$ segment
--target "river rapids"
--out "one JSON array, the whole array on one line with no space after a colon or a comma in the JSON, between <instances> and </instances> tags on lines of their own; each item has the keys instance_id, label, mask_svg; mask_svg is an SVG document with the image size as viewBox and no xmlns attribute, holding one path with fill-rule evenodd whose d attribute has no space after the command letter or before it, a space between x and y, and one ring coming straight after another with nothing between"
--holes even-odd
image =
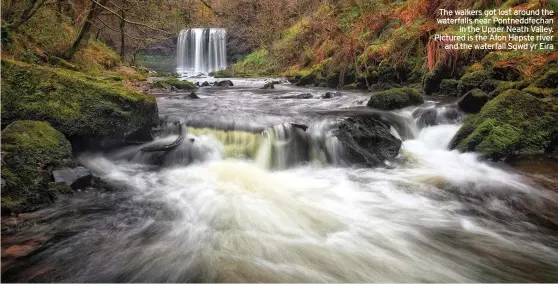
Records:
<instances>
[{"instance_id":1,"label":"river rapids","mask_svg":"<svg viewBox=\"0 0 558 284\"><path fill-rule=\"evenodd\" d=\"M158 98L159 113L168 122L185 123L186 140L156 167L134 146L106 154L87 153L81 157L81 162L105 182L118 187L118 191L77 195L35 213L34 223L17 235L21 239L42 236L49 239L40 250L3 268L3 281L126 282L533 282L558 281L558 193L537 184L514 170L483 161L475 154L447 150L447 146L459 127L459 121L442 121L436 126L420 127L412 114L418 108L435 108L442 113L452 102L434 102L383 114L395 118L392 133L403 140L399 156L381 166L367 169L341 162L344 154L326 131L336 116L369 111L364 105L370 94L351 92L326 100L318 97L325 89L304 89L285 84L273 90L259 90L262 80L235 80L232 88L201 88L198 100L178 99L166 95ZM296 149L281 147L291 142L285 122L306 124L311 145L309 161L298 161ZM308 91L315 96L311 99L273 99L279 95ZM181 133L163 131L159 139L172 142ZM193 141L194 146L184 146Z\"/></svg>"}]
</instances>

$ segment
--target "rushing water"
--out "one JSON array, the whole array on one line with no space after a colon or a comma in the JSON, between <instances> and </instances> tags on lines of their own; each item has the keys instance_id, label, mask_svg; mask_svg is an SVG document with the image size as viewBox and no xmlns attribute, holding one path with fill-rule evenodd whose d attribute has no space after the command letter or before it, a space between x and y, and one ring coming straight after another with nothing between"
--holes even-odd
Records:
<instances>
[{"instance_id":1,"label":"rushing water","mask_svg":"<svg viewBox=\"0 0 558 284\"><path fill-rule=\"evenodd\" d=\"M413 108L383 114L395 121L391 132L405 140L400 155L385 168L357 168L324 159L320 151L342 158L326 131L339 115L369 112L362 105L368 94L350 93L328 100L316 97L326 90L308 89L316 98L304 100L272 98L302 90L286 85L271 91L257 90L262 81L235 81L237 88L201 88L198 100L185 100L162 97L158 99L161 114L171 123L160 134L160 141L172 142L178 136L172 120L188 123L187 138L159 168L148 165L135 146L107 155L85 155L81 160L104 180L120 187L121 191L72 198L39 212L34 225L22 232L20 237L49 236L44 248L5 270L3 280L94 282L323 282L505 282L558 281L558 194L535 184L525 177L479 160L476 154L447 151L447 145L460 126L450 119L437 126L421 127L412 116ZM282 146L293 129L281 126L283 122L305 123L308 141L326 140L328 146L310 146L316 149L306 162L289 160L296 151ZM431 102L423 106L444 113L449 105ZM267 134L257 134L266 128Z\"/></svg>"},{"instance_id":2,"label":"rushing water","mask_svg":"<svg viewBox=\"0 0 558 284\"><path fill-rule=\"evenodd\" d=\"M214 71L225 69L227 65L226 54L226 46L227 34L225 29L213 28L194 28L192 29L182 30L179 35L177 45L177 72L182 73L208 73Z\"/></svg>"}]
</instances>

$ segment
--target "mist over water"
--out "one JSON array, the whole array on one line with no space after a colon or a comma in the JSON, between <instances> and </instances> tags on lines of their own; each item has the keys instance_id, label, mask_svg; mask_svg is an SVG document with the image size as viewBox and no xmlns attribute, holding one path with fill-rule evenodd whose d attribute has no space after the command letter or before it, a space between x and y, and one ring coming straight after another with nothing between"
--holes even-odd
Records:
<instances>
[{"instance_id":1,"label":"mist over water","mask_svg":"<svg viewBox=\"0 0 558 284\"><path fill-rule=\"evenodd\" d=\"M383 168L359 168L341 163L344 155L328 131L339 115L323 113L327 110L362 112L362 98L368 94L349 93L337 99L273 100L274 95L296 91L292 86L280 86L274 92L259 91L241 83L236 89L200 92L201 99L193 101L159 98L160 113L169 121L178 120L186 124L186 140L158 167L150 166L138 153L138 147L123 149L110 155L84 155L81 161L105 181L121 187L121 191L90 198L68 200L44 210L33 231L62 235L59 240L27 260L33 265L12 277L29 281L114 282L498 282L558 281L558 193L540 187L520 175L479 160L476 154L446 150L459 125L449 121L429 127L420 127L412 114L416 107L383 114L393 121L392 132L404 140L399 156ZM312 153L303 161L297 157L295 130L284 122L305 123L309 129L302 131ZM171 142L179 135L170 123L154 143ZM446 111L447 105L428 103L421 107L436 108L439 113ZM236 132L210 125L234 124Z\"/></svg>"}]
</instances>

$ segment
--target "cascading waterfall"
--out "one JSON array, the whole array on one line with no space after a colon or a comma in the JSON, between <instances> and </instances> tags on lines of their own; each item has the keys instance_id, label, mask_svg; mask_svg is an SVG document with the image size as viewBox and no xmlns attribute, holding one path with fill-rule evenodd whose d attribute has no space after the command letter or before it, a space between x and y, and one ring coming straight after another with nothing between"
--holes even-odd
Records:
<instances>
[{"instance_id":1,"label":"cascading waterfall","mask_svg":"<svg viewBox=\"0 0 558 284\"><path fill-rule=\"evenodd\" d=\"M179 35L177 46L177 72L189 74L207 73L223 69L227 67L226 52L226 41L227 33L225 29L217 28L194 28L192 29L182 30Z\"/></svg>"}]
</instances>

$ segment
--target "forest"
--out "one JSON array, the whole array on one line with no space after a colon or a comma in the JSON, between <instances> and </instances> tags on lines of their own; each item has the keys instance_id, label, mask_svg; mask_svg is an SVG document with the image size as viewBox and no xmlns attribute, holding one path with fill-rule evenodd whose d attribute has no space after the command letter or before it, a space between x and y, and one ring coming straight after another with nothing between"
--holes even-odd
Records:
<instances>
[{"instance_id":1,"label":"forest","mask_svg":"<svg viewBox=\"0 0 558 284\"><path fill-rule=\"evenodd\" d=\"M43 0L2 0L1 7L1 148L2 282L558 282L558 82L557 0ZM492 36L471 50L446 48L470 35L439 19L440 11L474 11L460 18L489 24L478 31ZM536 15L542 8L555 12L539 30L504 27L505 16L493 21L481 12L492 8L511 12L507 17ZM488 48L508 39L527 45L523 51L517 43L498 50ZM535 33L544 33L548 40L533 48Z\"/></svg>"}]
</instances>

